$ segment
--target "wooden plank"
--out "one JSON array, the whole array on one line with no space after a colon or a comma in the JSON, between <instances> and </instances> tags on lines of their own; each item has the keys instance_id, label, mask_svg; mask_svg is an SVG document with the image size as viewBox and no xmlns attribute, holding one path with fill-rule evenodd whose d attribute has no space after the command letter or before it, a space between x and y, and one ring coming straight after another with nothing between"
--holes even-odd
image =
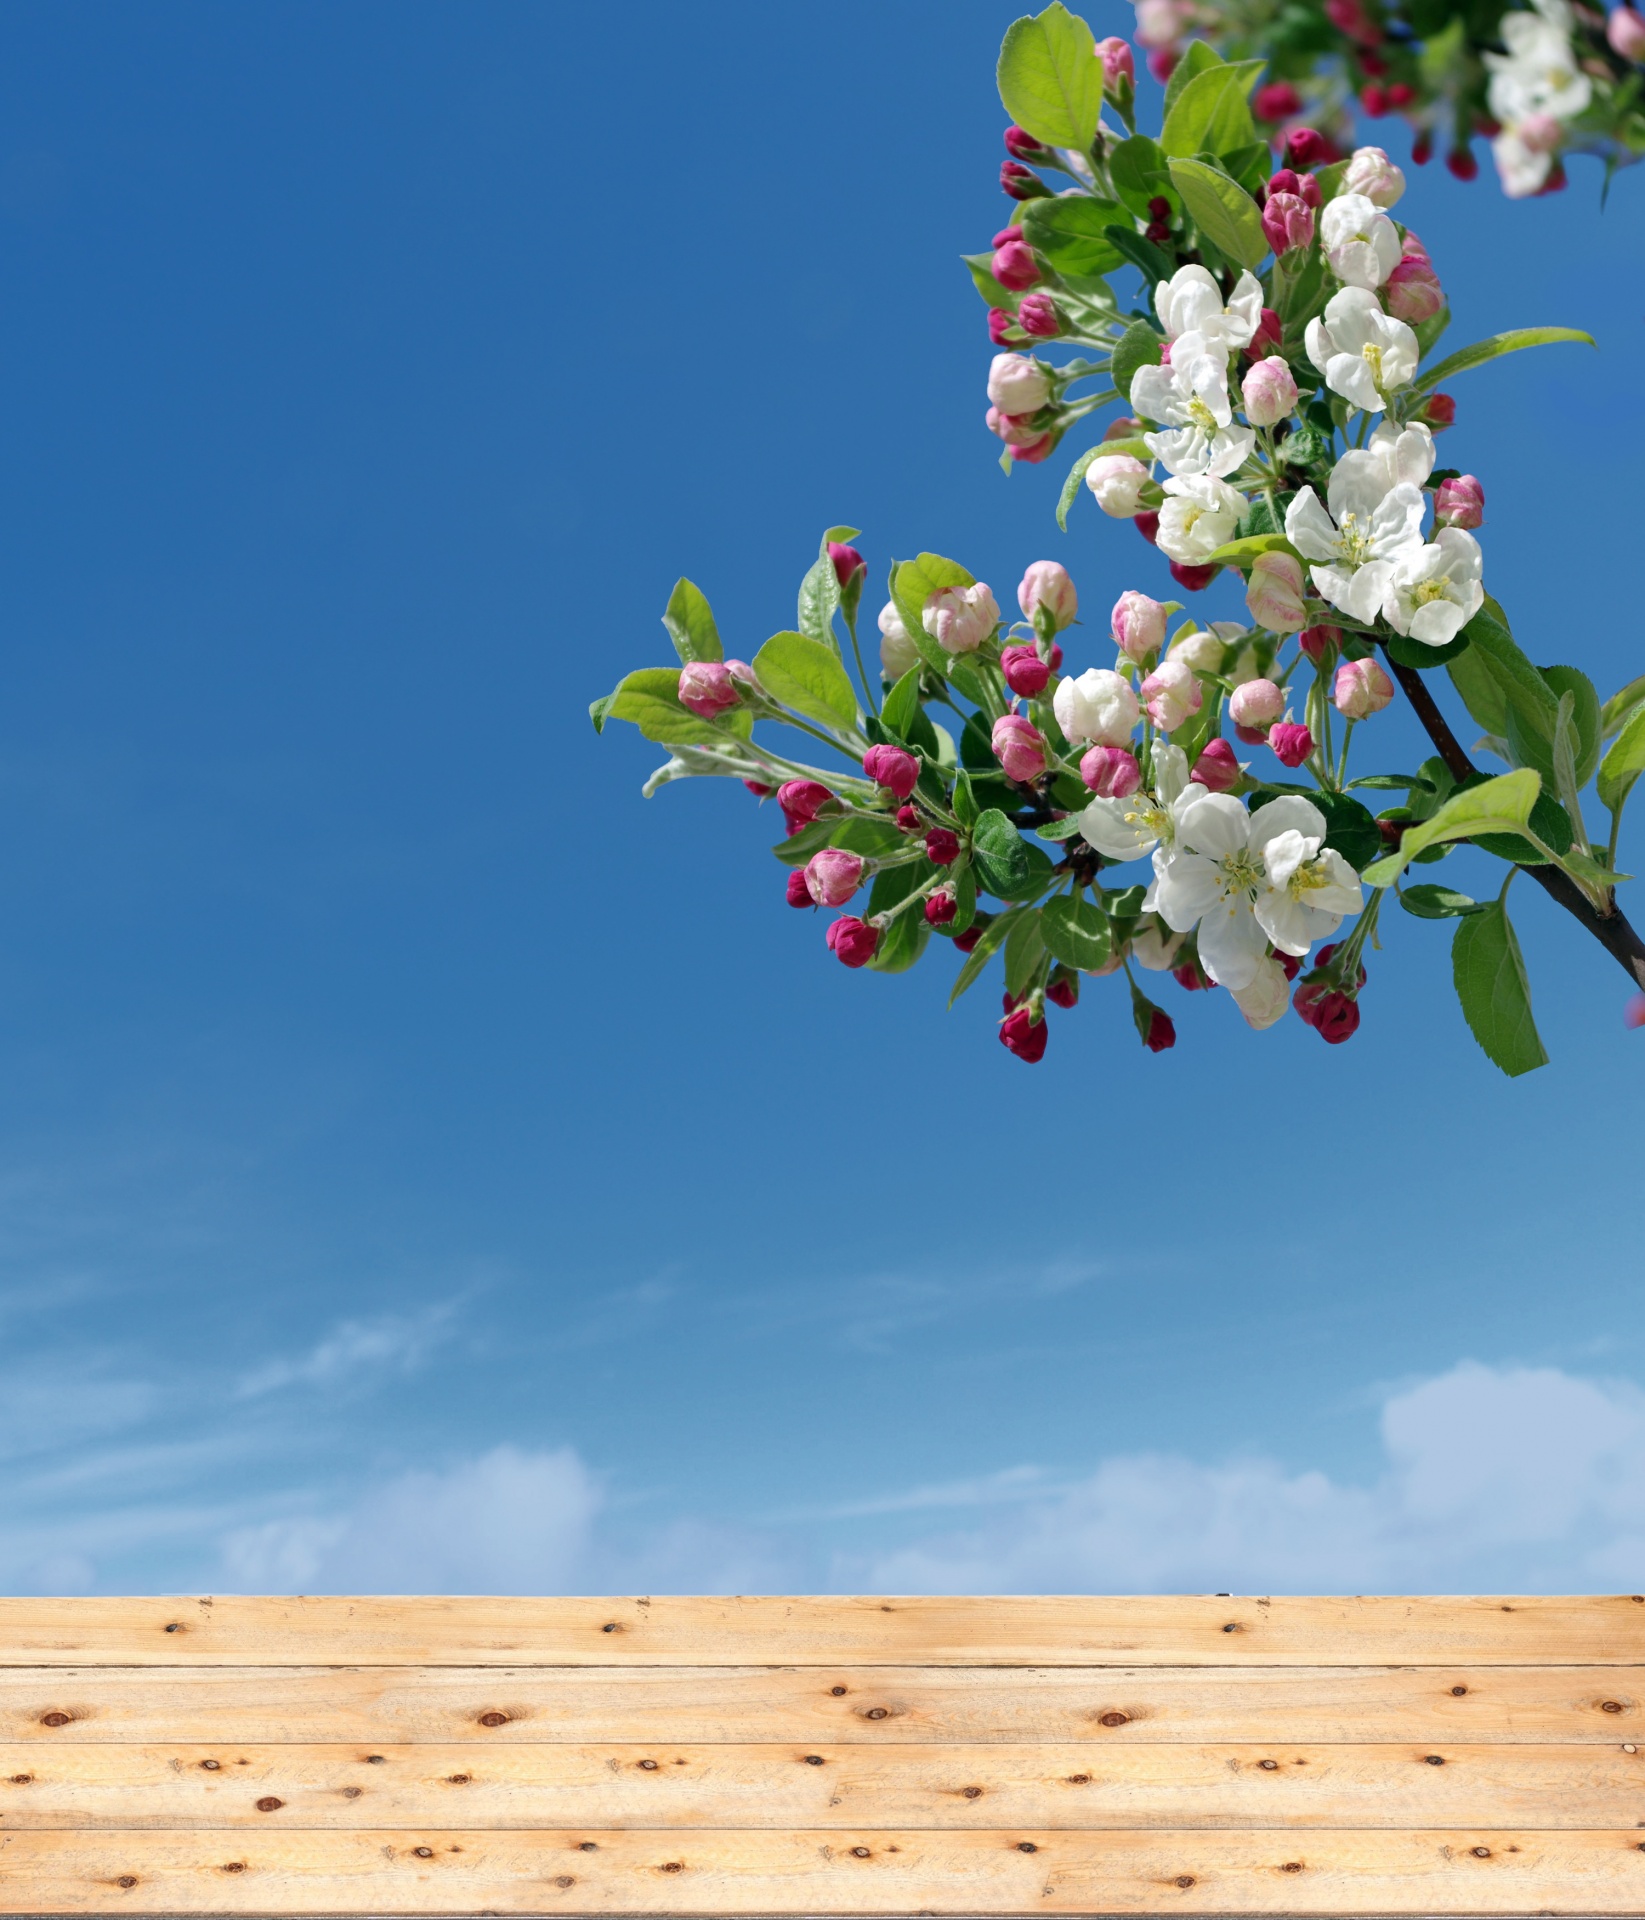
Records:
<instances>
[{"instance_id":1,"label":"wooden plank","mask_svg":"<svg viewBox=\"0 0 1645 1920\"><path fill-rule=\"evenodd\" d=\"M0 1599L0 1664L19 1665L537 1665L890 1665L1238 1666L1634 1664L1645 1662L1645 1595L1505 1598L934 1597L640 1598L605 1599L381 1598Z\"/></svg>"},{"instance_id":2,"label":"wooden plank","mask_svg":"<svg viewBox=\"0 0 1645 1920\"><path fill-rule=\"evenodd\" d=\"M48 1746L116 1741L483 1742L626 1740L713 1741L827 1740L837 1743L1087 1741L1106 1746L1185 1741L1585 1741L1603 1745L1645 1736L1645 1673L1618 1667L1482 1668L1111 1669L729 1668L540 1669L380 1668L0 1669L0 1740Z\"/></svg>"},{"instance_id":3,"label":"wooden plank","mask_svg":"<svg viewBox=\"0 0 1645 1920\"><path fill-rule=\"evenodd\" d=\"M0 1836L0 1912L20 1913L264 1914L971 1915L1176 1913L1200 1915L1627 1915L1645 1911L1645 1854L1637 1830L1564 1832L1453 1829L1389 1833L1133 1833L850 1831L719 1834L492 1832L431 1829L425 1831L246 1835L151 1833L16 1833Z\"/></svg>"},{"instance_id":4,"label":"wooden plank","mask_svg":"<svg viewBox=\"0 0 1645 1920\"><path fill-rule=\"evenodd\" d=\"M590 1826L644 1830L830 1828L999 1829L1404 1829L1439 1826L1572 1828L1621 1827L1645 1821L1645 1754L1618 1746L1150 1746L1093 1755L1079 1746L863 1746L605 1744L507 1747L239 1745L83 1746L46 1755L37 1748L0 1747L0 1831L125 1829L380 1830L461 1824L470 1829Z\"/></svg>"}]
</instances>

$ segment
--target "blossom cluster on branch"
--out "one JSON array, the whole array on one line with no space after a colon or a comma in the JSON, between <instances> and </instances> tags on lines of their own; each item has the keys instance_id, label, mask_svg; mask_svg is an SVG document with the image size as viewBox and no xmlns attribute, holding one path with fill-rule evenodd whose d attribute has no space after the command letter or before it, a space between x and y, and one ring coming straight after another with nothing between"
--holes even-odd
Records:
<instances>
[{"instance_id":1,"label":"blossom cluster on branch","mask_svg":"<svg viewBox=\"0 0 1645 1920\"><path fill-rule=\"evenodd\" d=\"M1157 78L1169 82L1196 35L1231 60L1259 59L1268 73L1252 100L1262 131L1278 146L1294 124L1312 124L1343 148L1352 146L1355 118L1401 117L1409 124L1412 159L1423 165L1440 146L1450 171L1465 181L1479 174L1472 140L1487 140L1504 191L1516 199L1557 190L1565 186L1564 155L1578 151L1598 155L1609 173L1645 154L1645 17L1625 0L1608 8L1575 0L1531 0L1528 6L1496 0L1330 0L1302 6L1292 0L1136 0L1136 38Z\"/></svg>"},{"instance_id":2,"label":"blossom cluster on branch","mask_svg":"<svg viewBox=\"0 0 1645 1920\"><path fill-rule=\"evenodd\" d=\"M1130 586L1108 614L1111 655L1082 635L1075 581L1053 560L1028 565L1010 608L958 561L928 553L891 565L873 673L861 647L867 567L852 527L830 528L801 584L796 621L744 660L727 659L706 598L682 579L663 617L681 664L634 672L592 709L596 726L622 718L670 751L645 791L686 776L729 775L781 810L789 905L840 910L823 935L843 965L897 973L946 944L962 955L950 1001L1002 960L1002 1044L1028 1062L1046 1052L1049 1008L1073 1008L1086 982L1123 975L1139 1037L1156 1052L1175 1043L1175 1026L1138 975L1171 976L1187 992L1221 988L1251 1028L1268 1029L1292 1010L1331 1044L1353 1035L1385 905L1453 927L1453 976L1467 1022L1489 1057L1512 1075L1544 1060L1506 896L1517 873L1533 878L1645 986L1645 947L1616 905L1618 824L1645 761L1645 676L1605 700L1576 666L1534 666L1486 589L1482 481L1440 462L1435 438L1455 417L1441 383L1518 348L1589 337L1549 326L1504 333L1436 358L1449 317L1441 282L1423 244L1397 217L1405 181L1384 152L1368 146L1336 160L1312 129L1294 129L1276 172L1249 105L1256 72L1194 43L1176 68L1158 139L1134 131L1131 53L1055 3L1009 29L999 66L1017 218L967 264L990 312L989 422L1007 467L1042 463L1086 416L1124 405L1066 475L1059 523L1085 492L1159 548L1185 594L1236 571L1249 618L1205 623ZM1375 722L1403 691L1436 748L1414 771L1356 770ZM1503 863L1494 898L1411 877L1465 844ZM1507 772L1486 774L1459 744L1432 691L1438 668ZM1593 784L1610 833L1591 835L1581 796ZM1044 356L1053 341L1079 349L1060 363Z\"/></svg>"}]
</instances>

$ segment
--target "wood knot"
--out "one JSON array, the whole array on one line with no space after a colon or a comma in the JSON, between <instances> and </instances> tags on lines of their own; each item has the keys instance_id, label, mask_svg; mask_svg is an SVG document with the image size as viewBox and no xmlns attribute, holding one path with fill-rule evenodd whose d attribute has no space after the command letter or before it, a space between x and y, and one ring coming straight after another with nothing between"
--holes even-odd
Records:
<instances>
[{"instance_id":1,"label":"wood knot","mask_svg":"<svg viewBox=\"0 0 1645 1920\"><path fill-rule=\"evenodd\" d=\"M1476 1846L1471 1850L1474 1857L1483 1859L1491 1857L1491 1851L1488 1847L1480 1846Z\"/></svg>"},{"instance_id":2,"label":"wood knot","mask_svg":"<svg viewBox=\"0 0 1645 1920\"><path fill-rule=\"evenodd\" d=\"M58 1710L52 1710L47 1712L40 1717L40 1723L45 1726L55 1728L61 1727L71 1723L74 1716L66 1711Z\"/></svg>"},{"instance_id":3,"label":"wood knot","mask_svg":"<svg viewBox=\"0 0 1645 1920\"><path fill-rule=\"evenodd\" d=\"M803 1757L804 1763L813 1766L821 1766L826 1764L824 1756L811 1754Z\"/></svg>"},{"instance_id":4,"label":"wood knot","mask_svg":"<svg viewBox=\"0 0 1645 1920\"><path fill-rule=\"evenodd\" d=\"M969 1786L961 1790L962 1796L973 1800L982 1796L983 1790L976 1786Z\"/></svg>"},{"instance_id":5,"label":"wood knot","mask_svg":"<svg viewBox=\"0 0 1645 1920\"><path fill-rule=\"evenodd\" d=\"M420 1845L412 1849L413 1853L418 1857L423 1858L429 1858L433 1857L433 1849L425 1845Z\"/></svg>"},{"instance_id":6,"label":"wood knot","mask_svg":"<svg viewBox=\"0 0 1645 1920\"><path fill-rule=\"evenodd\" d=\"M230 1873L238 1873L245 1871L245 1863L240 1861L232 1861L223 1864L221 1870Z\"/></svg>"},{"instance_id":7,"label":"wood knot","mask_svg":"<svg viewBox=\"0 0 1645 1920\"><path fill-rule=\"evenodd\" d=\"M119 1876L114 1884L124 1889L134 1888L139 1882L136 1876L127 1874Z\"/></svg>"},{"instance_id":8,"label":"wood knot","mask_svg":"<svg viewBox=\"0 0 1645 1920\"><path fill-rule=\"evenodd\" d=\"M637 1764L641 1770L655 1771L658 1770L658 1764L655 1760L649 1759L643 1759Z\"/></svg>"},{"instance_id":9,"label":"wood knot","mask_svg":"<svg viewBox=\"0 0 1645 1920\"><path fill-rule=\"evenodd\" d=\"M363 1790L357 1786L350 1785L341 1789L342 1796L351 1799L361 1797Z\"/></svg>"},{"instance_id":10,"label":"wood knot","mask_svg":"<svg viewBox=\"0 0 1645 1920\"><path fill-rule=\"evenodd\" d=\"M598 1850L597 1844L589 1840L579 1844L579 1850L586 1851L594 1851Z\"/></svg>"},{"instance_id":11,"label":"wood knot","mask_svg":"<svg viewBox=\"0 0 1645 1920\"><path fill-rule=\"evenodd\" d=\"M213 1771L221 1770L221 1763L214 1758L206 1758L199 1763L202 1770Z\"/></svg>"},{"instance_id":12,"label":"wood knot","mask_svg":"<svg viewBox=\"0 0 1645 1920\"><path fill-rule=\"evenodd\" d=\"M1099 1724L1110 1728L1122 1726L1129 1723L1130 1716L1122 1711L1114 1710L1100 1716Z\"/></svg>"},{"instance_id":13,"label":"wood knot","mask_svg":"<svg viewBox=\"0 0 1645 1920\"><path fill-rule=\"evenodd\" d=\"M1424 1756L1425 1762L1431 1766L1443 1766L1445 1763L1443 1757L1436 1754L1429 1754Z\"/></svg>"},{"instance_id":14,"label":"wood knot","mask_svg":"<svg viewBox=\"0 0 1645 1920\"><path fill-rule=\"evenodd\" d=\"M1025 1841L1017 1844L1017 1850L1024 1853L1031 1854L1039 1851L1036 1843Z\"/></svg>"},{"instance_id":15,"label":"wood knot","mask_svg":"<svg viewBox=\"0 0 1645 1920\"><path fill-rule=\"evenodd\" d=\"M830 1688L830 1692L833 1697L842 1697L846 1695L848 1690L844 1685L836 1685Z\"/></svg>"},{"instance_id":16,"label":"wood knot","mask_svg":"<svg viewBox=\"0 0 1645 1920\"><path fill-rule=\"evenodd\" d=\"M178 1622L167 1623L163 1631L170 1635L184 1630L182 1623Z\"/></svg>"},{"instance_id":17,"label":"wood knot","mask_svg":"<svg viewBox=\"0 0 1645 1920\"><path fill-rule=\"evenodd\" d=\"M1265 1758L1258 1763L1261 1770L1278 1770L1278 1762L1270 1758Z\"/></svg>"},{"instance_id":18,"label":"wood knot","mask_svg":"<svg viewBox=\"0 0 1645 1920\"><path fill-rule=\"evenodd\" d=\"M575 1884L575 1876L565 1875L555 1876L554 1884L563 1889L568 1889Z\"/></svg>"},{"instance_id":19,"label":"wood knot","mask_svg":"<svg viewBox=\"0 0 1645 1920\"><path fill-rule=\"evenodd\" d=\"M508 1723L510 1717L507 1713L497 1710L489 1710L478 1715L478 1723L483 1726L494 1728Z\"/></svg>"},{"instance_id":20,"label":"wood knot","mask_svg":"<svg viewBox=\"0 0 1645 1920\"><path fill-rule=\"evenodd\" d=\"M1226 1635L1240 1631L1239 1623L1225 1623L1221 1629Z\"/></svg>"},{"instance_id":21,"label":"wood knot","mask_svg":"<svg viewBox=\"0 0 1645 1920\"><path fill-rule=\"evenodd\" d=\"M1280 1871L1287 1873L1297 1873L1303 1870L1301 1862L1289 1861L1282 1864Z\"/></svg>"},{"instance_id":22,"label":"wood knot","mask_svg":"<svg viewBox=\"0 0 1645 1920\"><path fill-rule=\"evenodd\" d=\"M603 1633L610 1634L618 1632L622 1630L619 1623L615 1622L609 1622L604 1624L601 1630Z\"/></svg>"},{"instance_id":23,"label":"wood knot","mask_svg":"<svg viewBox=\"0 0 1645 1920\"><path fill-rule=\"evenodd\" d=\"M1091 1776L1083 1772L1067 1777L1068 1784L1084 1785L1090 1783Z\"/></svg>"},{"instance_id":24,"label":"wood knot","mask_svg":"<svg viewBox=\"0 0 1645 1920\"><path fill-rule=\"evenodd\" d=\"M870 1720L878 1721L889 1717L889 1710L883 1707L875 1707L866 1710L864 1717Z\"/></svg>"},{"instance_id":25,"label":"wood knot","mask_svg":"<svg viewBox=\"0 0 1645 1920\"><path fill-rule=\"evenodd\" d=\"M1607 1713L1620 1713L1624 1711L1623 1703L1613 1700L1601 1701L1601 1710Z\"/></svg>"},{"instance_id":26,"label":"wood knot","mask_svg":"<svg viewBox=\"0 0 1645 1920\"><path fill-rule=\"evenodd\" d=\"M281 1809L285 1803L280 1798L271 1795L260 1798L255 1803L258 1811L267 1813Z\"/></svg>"},{"instance_id":27,"label":"wood knot","mask_svg":"<svg viewBox=\"0 0 1645 1920\"><path fill-rule=\"evenodd\" d=\"M683 1863L674 1861L662 1863L660 1871L667 1873L676 1873L683 1870Z\"/></svg>"},{"instance_id":28,"label":"wood knot","mask_svg":"<svg viewBox=\"0 0 1645 1920\"><path fill-rule=\"evenodd\" d=\"M461 1785L470 1783L471 1775L464 1773L459 1773L448 1777L448 1783Z\"/></svg>"},{"instance_id":29,"label":"wood knot","mask_svg":"<svg viewBox=\"0 0 1645 1920\"><path fill-rule=\"evenodd\" d=\"M861 1846L856 1846L851 1849L852 1857L861 1858L867 1858L871 1857L869 1848Z\"/></svg>"},{"instance_id":30,"label":"wood knot","mask_svg":"<svg viewBox=\"0 0 1645 1920\"><path fill-rule=\"evenodd\" d=\"M1468 1692L1468 1688L1464 1685L1459 1684L1451 1687L1450 1692L1453 1697L1464 1697Z\"/></svg>"},{"instance_id":31,"label":"wood knot","mask_svg":"<svg viewBox=\"0 0 1645 1920\"><path fill-rule=\"evenodd\" d=\"M1195 1883L1195 1876L1184 1874L1176 1877L1174 1884L1178 1887L1184 1889L1191 1888Z\"/></svg>"}]
</instances>

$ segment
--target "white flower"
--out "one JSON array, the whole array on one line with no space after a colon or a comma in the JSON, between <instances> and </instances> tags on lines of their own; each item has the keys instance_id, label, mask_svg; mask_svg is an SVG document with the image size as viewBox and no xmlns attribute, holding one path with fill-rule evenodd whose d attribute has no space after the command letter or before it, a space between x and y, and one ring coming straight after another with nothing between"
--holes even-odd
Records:
<instances>
[{"instance_id":1,"label":"white flower","mask_svg":"<svg viewBox=\"0 0 1645 1920\"><path fill-rule=\"evenodd\" d=\"M1395 565L1381 611L1398 632L1435 647L1449 643L1483 603L1481 547L1470 533L1455 527L1441 528L1433 542L1402 555Z\"/></svg>"},{"instance_id":2,"label":"white flower","mask_svg":"<svg viewBox=\"0 0 1645 1920\"><path fill-rule=\"evenodd\" d=\"M1015 415L1033 413L1045 405L1050 395L1050 385L1045 368L1031 356L1002 352L992 359L986 389L991 403L1003 414Z\"/></svg>"},{"instance_id":3,"label":"white flower","mask_svg":"<svg viewBox=\"0 0 1645 1920\"><path fill-rule=\"evenodd\" d=\"M1144 435L1147 446L1172 474L1225 476L1244 462L1255 440L1250 428L1233 428L1225 349L1196 331L1182 334L1173 344L1171 364L1141 367L1133 377L1130 400L1140 416L1177 430Z\"/></svg>"},{"instance_id":4,"label":"white flower","mask_svg":"<svg viewBox=\"0 0 1645 1920\"><path fill-rule=\"evenodd\" d=\"M1106 455L1094 460L1085 471L1085 484L1092 493L1102 511L1112 517L1134 518L1141 509L1141 490L1151 476L1151 469L1135 457L1127 455Z\"/></svg>"},{"instance_id":5,"label":"white flower","mask_svg":"<svg viewBox=\"0 0 1645 1920\"><path fill-rule=\"evenodd\" d=\"M1414 376L1420 355L1416 336L1407 324L1384 313L1374 294L1360 287L1345 287L1330 299L1323 316L1310 321L1304 335L1308 357L1320 371L1331 389L1365 411L1379 411L1386 405L1384 396L1406 385Z\"/></svg>"},{"instance_id":6,"label":"white flower","mask_svg":"<svg viewBox=\"0 0 1645 1920\"><path fill-rule=\"evenodd\" d=\"M881 665L886 676L895 680L919 664L921 657L917 647L909 635L894 602L888 602L877 617L881 636Z\"/></svg>"},{"instance_id":7,"label":"white flower","mask_svg":"<svg viewBox=\"0 0 1645 1920\"><path fill-rule=\"evenodd\" d=\"M1091 668L1076 678L1071 676L1060 678L1053 696L1053 711L1066 739L1098 745L1122 746L1128 743L1141 715L1138 700L1129 682L1110 669Z\"/></svg>"},{"instance_id":8,"label":"white flower","mask_svg":"<svg viewBox=\"0 0 1645 1920\"><path fill-rule=\"evenodd\" d=\"M1356 150L1349 159L1342 178L1340 193L1363 196L1380 208L1387 209L1397 203L1405 189L1405 178L1401 170L1379 146L1365 146Z\"/></svg>"},{"instance_id":9,"label":"white flower","mask_svg":"<svg viewBox=\"0 0 1645 1920\"><path fill-rule=\"evenodd\" d=\"M1506 128L1491 141L1493 156L1505 194L1510 198L1532 197L1542 189L1552 169L1553 157L1550 152L1532 148L1515 129Z\"/></svg>"},{"instance_id":10,"label":"white flower","mask_svg":"<svg viewBox=\"0 0 1645 1920\"><path fill-rule=\"evenodd\" d=\"M1218 282L1204 266L1188 265L1179 269L1170 280L1156 283L1155 306L1161 324L1173 342L1182 334L1197 333L1228 351L1246 348L1260 323L1263 303L1262 287L1250 271L1243 271L1226 306Z\"/></svg>"},{"instance_id":11,"label":"white flower","mask_svg":"<svg viewBox=\"0 0 1645 1920\"><path fill-rule=\"evenodd\" d=\"M1385 282L1402 256L1402 242L1393 222L1372 200L1360 194L1343 193L1326 205L1321 216L1321 246L1335 275L1349 285L1361 289L1373 289Z\"/></svg>"},{"instance_id":12,"label":"white flower","mask_svg":"<svg viewBox=\"0 0 1645 1920\"><path fill-rule=\"evenodd\" d=\"M1577 64L1571 45L1572 16L1563 0L1535 0L1535 11L1513 10L1502 15L1499 31L1508 50L1507 55L1484 54L1484 61L1491 74L1488 96L1493 116L1510 127L1534 114L1549 114L1566 121L1585 111L1592 97L1592 82Z\"/></svg>"},{"instance_id":13,"label":"white flower","mask_svg":"<svg viewBox=\"0 0 1645 1920\"><path fill-rule=\"evenodd\" d=\"M1434 469L1436 453L1432 431L1420 422L1399 430L1386 420L1380 422L1369 438L1366 449L1381 461L1389 490L1401 481L1423 487Z\"/></svg>"},{"instance_id":14,"label":"white flower","mask_svg":"<svg viewBox=\"0 0 1645 1920\"><path fill-rule=\"evenodd\" d=\"M1145 969L1156 972L1164 972L1175 965L1186 935L1168 932L1152 915L1139 920L1130 943L1131 956Z\"/></svg>"},{"instance_id":15,"label":"white flower","mask_svg":"<svg viewBox=\"0 0 1645 1920\"><path fill-rule=\"evenodd\" d=\"M1260 961L1253 979L1246 987L1231 990L1231 996L1249 1025L1259 1031L1270 1027L1283 1017L1290 1003L1290 983L1279 961L1271 956Z\"/></svg>"},{"instance_id":16,"label":"white flower","mask_svg":"<svg viewBox=\"0 0 1645 1920\"><path fill-rule=\"evenodd\" d=\"M1294 497L1286 513L1286 533L1291 542L1311 563L1312 582L1325 599L1356 620L1371 621L1382 608L1393 582L1395 561L1421 548L1424 495L1416 485L1403 481L1388 487L1381 458L1368 450L1351 450L1339 459L1328 483L1328 510L1309 485Z\"/></svg>"},{"instance_id":17,"label":"white flower","mask_svg":"<svg viewBox=\"0 0 1645 1920\"><path fill-rule=\"evenodd\" d=\"M1250 813L1229 794L1208 794L1182 812L1177 850L1167 858L1156 854L1156 883L1146 901L1172 929L1185 932L1198 925L1198 953L1208 976L1233 990L1248 990L1256 980L1270 940L1279 951L1301 956L1313 942L1335 931L1344 912L1357 911L1363 900L1358 876L1342 857L1322 847L1327 823L1312 803L1300 796L1284 795Z\"/></svg>"},{"instance_id":18,"label":"white flower","mask_svg":"<svg viewBox=\"0 0 1645 1920\"><path fill-rule=\"evenodd\" d=\"M1175 846L1178 814L1204 794L1204 789L1190 782L1187 757L1181 748L1158 742L1154 752L1154 791L1139 789L1123 799L1098 797L1089 803L1080 817L1080 834L1092 846L1112 860L1123 862L1143 857L1159 845Z\"/></svg>"},{"instance_id":19,"label":"white flower","mask_svg":"<svg viewBox=\"0 0 1645 1920\"><path fill-rule=\"evenodd\" d=\"M1203 563L1212 553L1232 539L1247 502L1221 478L1208 475L1173 477L1163 484L1167 498L1162 506L1156 544L1171 559L1187 564Z\"/></svg>"}]
</instances>

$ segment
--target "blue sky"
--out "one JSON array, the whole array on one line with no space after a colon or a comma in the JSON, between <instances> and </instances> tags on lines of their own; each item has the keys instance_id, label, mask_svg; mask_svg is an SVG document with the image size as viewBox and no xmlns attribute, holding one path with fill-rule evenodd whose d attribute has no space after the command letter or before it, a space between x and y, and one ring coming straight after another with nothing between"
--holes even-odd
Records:
<instances>
[{"instance_id":1,"label":"blue sky","mask_svg":"<svg viewBox=\"0 0 1645 1920\"><path fill-rule=\"evenodd\" d=\"M1296 1023L1253 1037L1218 995L1171 998L1182 1040L1158 1059L1138 1048L1121 996L1094 983L1033 1070L996 1045L988 992L947 1013L943 960L896 979L847 974L783 900L772 811L699 782L639 797L656 755L623 727L595 740L584 710L629 667L668 659L658 613L681 571L707 590L735 653L791 623L794 588L825 525L859 524L871 565L935 548L1008 591L1030 559L1064 559L1087 601L1092 664L1113 597L1167 585L1162 560L1083 503L1063 536L1051 514L1063 465L1003 479L981 425L987 334L958 262L1003 220L992 57L1011 10L975 3L625 9L519 4L14 4L0 15L0 1370L0 1589L1408 1589L1637 1586L1645 1567L1639 1035L1622 1028L1623 976L1527 888L1516 906L1552 1067L1510 1084L1475 1049L1450 996L1446 930L1400 919L1375 959L1357 1040L1330 1050ZM1606 692L1639 670L1635 456L1645 408L1643 180L1619 179L1606 212L1582 163L1564 197L1516 206L1429 168L1404 203L1452 293L1458 342L1513 323L1574 323L1600 338L1469 375L1445 457L1485 478L1487 577L1535 658L1584 664ZM1385 764L1420 751L1390 713Z\"/></svg>"}]
</instances>

